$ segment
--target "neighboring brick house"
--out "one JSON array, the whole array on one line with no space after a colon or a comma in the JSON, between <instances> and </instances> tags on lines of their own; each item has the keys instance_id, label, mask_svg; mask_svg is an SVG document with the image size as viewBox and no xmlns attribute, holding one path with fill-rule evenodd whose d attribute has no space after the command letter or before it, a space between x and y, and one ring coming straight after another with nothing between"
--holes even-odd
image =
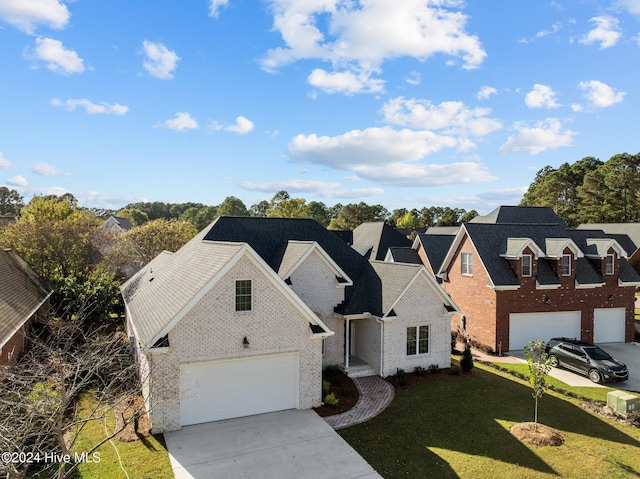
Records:
<instances>
[{"instance_id":1,"label":"neighboring brick house","mask_svg":"<svg viewBox=\"0 0 640 479\"><path fill-rule=\"evenodd\" d=\"M556 336L575 337L592 342L628 342L634 339L634 311L635 289L640 283L640 277L626 260L627 253L618 241L599 230L572 230L549 208L502 206L486 216L477 217L461 226L437 270L443 287L460 308L462 315L452 321L453 329L463 329L476 343L496 352L521 349L532 339L546 340ZM415 245L421 258L439 258L441 250L436 254L423 250L430 243L417 241ZM432 261L428 267L436 269Z\"/></svg>"},{"instance_id":2,"label":"neighboring brick house","mask_svg":"<svg viewBox=\"0 0 640 479\"><path fill-rule=\"evenodd\" d=\"M10 365L15 364L25 345L26 336L33 321L44 321L47 317L49 306L49 298L52 293L51 287L33 272L26 263L16 253L9 249L0 249L0 365Z\"/></svg>"},{"instance_id":3,"label":"neighboring brick house","mask_svg":"<svg viewBox=\"0 0 640 479\"><path fill-rule=\"evenodd\" d=\"M122 286L130 338L136 352L143 386L143 393L154 432L173 430L186 425L291 408L307 409L321 404L321 375L323 365L338 364L350 375L393 374L400 368L410 371L417 367L449 367L450 315L459 310L421 265L371 264L337 236L312 220L238 217L220 217L176 253L162 253Z\"/></svg>"}]
</instances>

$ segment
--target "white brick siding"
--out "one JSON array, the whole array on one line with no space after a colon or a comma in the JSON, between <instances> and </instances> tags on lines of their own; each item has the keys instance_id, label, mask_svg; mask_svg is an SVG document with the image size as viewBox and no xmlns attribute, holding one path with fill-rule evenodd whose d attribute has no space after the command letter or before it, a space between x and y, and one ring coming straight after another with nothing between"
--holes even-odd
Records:
<instances>
[{"instance_id":1,"label":"white brick siding","mask_svg":"<svg viewBox=\"0 0 640 479\"><path fill-rule=\"evenodd\" d=\"M368 363L379 373L380 369L380 342L381 326L374 318L351 321L354 325L355 347L355 355Z\"/></svg>"},{"instance_id":2,"label":"white brick siding","mask_svg":"<svg viewBox=\"0 0 640 479\"><path fill-rule=\"evenodd\" d=\"M154 433L180 429L180 364L237 358L298 351L300 355L299 386L299 408L304 409L321 405L321 338L312 339L308 318L302 314L254 262L247 257L242 257L203 297L169 333L170 347L149 354L152 379L149 386L152 400L151 423ZM253 312L235 313L235 280L251 279L253 283ZM246 335L251 347L245 349L241 343Z\"/></svg>"},{"instance_id":3,"label":"white brick siding","mask_svg":"<svg viewBox=\"0 0 640 479\"><path fill-rule=\"evenodd\" d=\"M441 368L450 368L450 318L446 314L442 299L435 293L425 277L419 276L394 307L397 317L385 323L384 328L384 364L383 377L394 375L399 367L411 373L417 365L426 368L432 365L437 365ZM429 349L429 354L413 356L406 356L406 329L410 326L420 326L428 324L430 328Z\"/></svg>"},{"instance_id":4,"label":"white brick siding","mask_svg":"<svg viewBox=\"0 0 640 479\"><path fill-rule=\"evenodd\" d=\"M334 316L334 308L344 301L344 287L338 285L335 272L321 257L318 250L314 250L296 269L290 277L291 281L291 287L294 291L307 305L312 310L320 314L327 327L336 333L325 340L325 354L323 358L323 366L341 363L344 359L344 321Z\"/></svg>"}]
</instances>

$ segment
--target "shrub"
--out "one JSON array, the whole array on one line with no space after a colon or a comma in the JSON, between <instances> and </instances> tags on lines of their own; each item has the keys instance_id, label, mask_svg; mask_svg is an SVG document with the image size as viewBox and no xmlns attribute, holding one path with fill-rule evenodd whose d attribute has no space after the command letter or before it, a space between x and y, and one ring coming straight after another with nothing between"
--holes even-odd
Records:
<instances>
[{"instance_id":1,"label":"shrub","mask_svg":"<svg viewBox=\"0 0 640 479\"><path fill-rule=\"evenodd\" d=\"M417 376L421 376L425 373L425 369L421 366L416 366L413 371Z\"/></svg>"},{"instance_id":2,"label":"shrub","mask_svg":"<svg viewBox=\"0 0 640 479\"><path fill-rule=\"evenodd\" d=\"M456 353L456 347L458 339L459 333L456 331L451 331L451 353Z\"/></svg>"},{"instance_id":3,"label":"shrub","mask_svg":"<svg viewBox=\"0 0 640 479\"><path fill-rule=\"evenodd\" d=\"M461 359L460 364L462 371L467 372L471 371L474 366L470 343L467 342Z\"/></svg>"},{"instance_id":4,"label":"shrub","mask_svg":"<svg viewBox=\"0 0 640 479\"><path fill-rule=\"evenodd\" d=\"M331 384L329 381L323 380L322 383L322 389L323 397L329 394Z\"/></svg>"},{"instance_id":5,"label":"shrub","mask_svg":"<svg viewBox=\"0 0 640 479\"><path fill-rule=\"evenodd\" d=\"M407 378L406 373L404 369L398 368L395 375L396 381L398 386L403 387L407 385Z\"/></svg>"},{"instance_id":6,"label":"shrub","mask_svg":"<svg viewBox=\"0 0 640 479\"><path fill-rule=\"evenodd\" d=\"M339 399L337 398L336 397L334 393L331 393L324 396L324 403L329 406L336 407L339 403Z\"/></svg>"},{"instance_id":7,"label":"shrub","mask_svg":"<svg viewBox=\"0 0 640 479\"><path fill-rule=\"evenodd\" d=\"M452 365L450 369L450 374L453 375L460 375L461 371L460 367L456 365Z\"/></svg>"},{"instance_id":8,"label":"shrub","mask_svg":"<svg viewBox=\"0 0 640 479\"><path fill-rule=\"evenodd\" d=\"M325 368L325 372L329 373L334 372L339 372L341 371L340 367L336 364L330 364L332 365L327 365Z\"/></svg>"},{"instance_id":9,"label":"shrub","mask_svg":"<svg viewBox=\"0 0 640 479\"><path fill-rule=\"evenodd\" d=\"M433 364L428 367L428 372L433 374L441 372L438 364Z\"/></svg>"}]
</instances>

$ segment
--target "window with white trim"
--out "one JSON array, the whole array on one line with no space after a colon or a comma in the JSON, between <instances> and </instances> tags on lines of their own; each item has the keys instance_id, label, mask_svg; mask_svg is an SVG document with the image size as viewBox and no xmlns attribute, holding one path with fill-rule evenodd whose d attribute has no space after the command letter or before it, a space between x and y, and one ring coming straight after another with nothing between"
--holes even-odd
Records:
<instances>
[{"instance_id":1,"label":"window with white trim","mask_svg":"<svg viewBox=\"0 0 640 479\"><path fill-rule=\"evenodd\" d=\"M464 275L472 275L472 264L473 258L472 253L463 253L465 252L461 253L461 273Z\"/></svg>"},{"instance_id":2,"label":"window with white trim","mask_svg":"<svg viewBox=\"0 0 640 479\"><path fill-rule=\"evenodd\" d=\"M615 255L613 254L608 254L605 259L605 274L608 275L613 275L615 270Z\"/></svg>"},{"instance_id":3,"label":"window with white trim","mask_svg":"<svg viewBox=\"0 0 640 479\"><path fill-rule=\"evenodd\" d=\"M571 256L570 254L566 254L562 256L561 263L561 272L562 276L570 276L571 274Z\"/></svg>"},{"instance_id":4,"label":"window with white trim","mask_svg":"<svg viewBox=\"0 0 640 479\"><path fill-rule=\"evenodd\" d=\"M235 312L248 312L252 311L252 280L237 280L235 284Z\"/></svg>"},{"instance_id":5,"label":"window with white trim","mask_svg":"<svg viewBox=\"0 0 640 479\"><path fill-rule=\"evenodd\" d=\"M407 327L407 339L406 352L407 356L412 356L424 354L429 354L429 325L425 326L417 326Z\"/></svg>"},{"instance_id":6,"label":"window with white trim","mask_svg":"<svg viewBox=\"0 0 640 479\"><path fill-rule=\"evenodd\" d=\"M524 277L530 277L532 274L532 255L523 255L522 258L521 271L521 275Z\"/></svg>"}]
</instances>

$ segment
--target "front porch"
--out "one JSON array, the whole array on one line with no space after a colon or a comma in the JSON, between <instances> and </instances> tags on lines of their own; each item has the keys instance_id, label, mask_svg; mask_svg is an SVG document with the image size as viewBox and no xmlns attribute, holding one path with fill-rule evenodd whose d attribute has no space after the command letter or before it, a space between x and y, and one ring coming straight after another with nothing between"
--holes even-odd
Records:
<instances>
[{"instance_id":1,"label":"front porch","mask_svg":"<svg viewBox=\"0 0 640 479\"><path fill-rule=\"evenodd\" d=\"M348 376L351 378L356 378L379 375L374 367L370 364L362 359L356 356L352 355L348 357L348 361L346 361L338 365L341 370Z\"/></svg>"}]
</instances>

